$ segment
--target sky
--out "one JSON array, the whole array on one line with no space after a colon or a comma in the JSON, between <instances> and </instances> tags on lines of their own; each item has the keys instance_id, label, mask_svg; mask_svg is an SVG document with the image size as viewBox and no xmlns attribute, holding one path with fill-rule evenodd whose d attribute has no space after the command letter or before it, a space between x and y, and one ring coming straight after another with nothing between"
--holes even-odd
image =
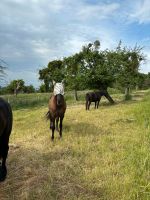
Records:
<instances>
[{"instance_id":1,"label":"sky","mask_svg":"<svg viewBox=\"0 0 150 200\"><path fill-rule=\"evenodd\" d=\"M116 47L121 39L123 46L133 47L136 45L143 47L143 52L146 57L146 62L140 66L140 71L144 73L150 72L150 5L149 0L70 0L0 0L0 58L6 62L7 72L5 83L6 84L15 79L23 79L26 85L32 84L37 88L41 83L38 79L38 70L47 66L48 62L57 59L61 59L66 56L69 56L80 51L83 45L99 40L101 44L101 49L111 48L112 49Z\"/></svg>"}]
</instances>

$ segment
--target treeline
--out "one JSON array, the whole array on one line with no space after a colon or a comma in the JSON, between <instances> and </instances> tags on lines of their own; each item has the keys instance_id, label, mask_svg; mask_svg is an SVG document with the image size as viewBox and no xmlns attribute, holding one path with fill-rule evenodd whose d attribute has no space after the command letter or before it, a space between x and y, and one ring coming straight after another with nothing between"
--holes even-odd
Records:
<instances>
[{"instance_id":1,"label":"treeline","mask_svg":"<svg viewBox=\"0 0 150 200\"><path fill-rule=\"evenodd\" d=\"M110 50L108 49L102 50L101 47L100 41L96 40L94 43L90 43L82 47L82 48L79 52L72 55L64 58L60 60L53 60L48 63L48 65L39 70L39 79L42 83L39 89L35 89L33 85L25 85L24 80L14 80L9 83L6 87L0 87L0 94L8 94L8 93L17 95L19 92L23 93L46 92L52 92L53 88L52 81L54 80L57 82L64 80L65 84L65 90L74 90L75 98L78 99L77 92L79 90L91 89L94 90L107 91L108 87L119 89L120 91L125 92L125 96L130 96L130 89L146 89L150 87L150 73L146 74L139 72L140 66L145 60L145 57L142 52L142 48L140 46L130 47L123 46L121 40L115 49ZM4 73L5 69L0 64L0 79L4 78Z\"/></svg>"},{"instance_id":2,"label":"treeline","mask_svg":"<svg viewBox=\"0 0 150 200\"><path fill-rule=\"evenodd\" d=\"M0 95L7 94L13 94L17 96L18 93L32 93L36 92L36 90L33 85L25 85L25 82L21 79L17 80L15 80L11 81L8 85L4 87L0 87Z\"/></svg>"},{"instance_id":3,"label":"treeline","mask_svg":"<svg viewBox=\"0 0 150 200\"><path fill-rule=\"evenodd\" d=\"M65 80L65 85L67 89L74 90L77 99L77 90L92 89L106 91L108 87L113 87L124 91L126 96L130 96L130 90L137 88L141 89L145 89L150 87L150 74L144 74L139 72L139 68L141 63L145 61L145 57L142 52L142 48L137 45L133 48L122 46L121 40L115 49L111 50L107 49L103 50L102 51L100 43L97 39L94 43L90 43L82 47L81 51L71 56L63 58L62 60L54 60L49 62L47 66L42 68L39 72L39 79L43 81L43 83L41 86L41 91L46 92L52 90L52 80L58 81Z\"/></svg>"}]
</instances>

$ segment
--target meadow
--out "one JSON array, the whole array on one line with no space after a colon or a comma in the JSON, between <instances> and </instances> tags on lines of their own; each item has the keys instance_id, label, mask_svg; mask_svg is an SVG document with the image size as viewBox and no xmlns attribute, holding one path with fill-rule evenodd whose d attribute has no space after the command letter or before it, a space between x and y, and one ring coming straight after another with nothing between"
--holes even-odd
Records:
<instances>
[{"instance_id":1,"label":"meadow","mask_svg":"<svg viewBox=\"0 0 150 200\"><path fill-rule=\"evenodd\" d=\"M11 96L6 96L12 105L14 118L13 129L10 140L10 149L7 162L8 170L8 176L5 182L0 184L0 200L33 200L37 199L42 200L110 200L150 200L150 101L150 91L138 91L133 93L133 99L129 101L123 101L123 94L111 94L115 101L115 105L111 105L103 98L99 108L95 111L93 103L89 111L85 110L84 94L79 92L80 101L76 103L73 99L73 94L66 94L67 104L67 109L63 124L63 138L60 140L57 132L55 132L55 139L53 143L50 139L51 133L49 129L49 121L46 121L45 116L47 109L48 94L42 95L18 95L17 100L12 100ZM37 97L38 103L33 103Z\"/></svg>"}]
</instances>

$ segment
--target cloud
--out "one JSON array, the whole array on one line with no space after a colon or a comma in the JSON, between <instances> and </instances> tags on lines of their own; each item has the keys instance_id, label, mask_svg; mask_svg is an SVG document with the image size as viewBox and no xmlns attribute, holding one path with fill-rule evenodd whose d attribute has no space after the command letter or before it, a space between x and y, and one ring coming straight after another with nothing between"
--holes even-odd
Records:
<instances>
[{"instance_id":1,"label":"cloud","mask_svg":"<svg viewBox=\"0 0 150 200\"><path fill-rule=\"evenodd\" d=\"M136 21L141 24L144 23L150 23L150 5L149 0L138 0L140 1L133 2L132 7L132 12L130 12L129 17L132 22Z\"/></svg>"},{"instance_id":2,"label":"cloud","mask_svg":"<svg viewBox=\"0 0 150 200\"><path fill-rule=\"evenodd\" d=\"M68 56L79 51L83 45L96 40L100 40L102 49L115 47L120 39L127 42L125 45L130 45L133 41L138 34L139 28L141 31L141 27L132 28L133 22L148 23L149 9L148 0L143 1L139 0L133 2L128 0L124 1L114 0L107 1L85 0L32 0L0 0L0 11L1 15L0 22L0 42L1 46L0 51L0 57L8 63L10 72L9 75L10 79L19 77L22 71L22 77L24 76L27 81L33 80L34 83L39 84L38 79L36 81L36 75L39 68L43 66L46 66L49 61L55 59L59 59L65 56ZM144 43L144 39L148 38L148 30L145 35L141 35L140 41ZM129 28L133 30L132 34L128 32Z\"/></svg>"},{"instance_id":3,"label":"cloud","mask_svg":"<svg viewBox=\"0 0 150 200\"><path fill-rule=\"evenodd\" d=\"M35 70L35 72L27 70L29 71L27 71L23 69L24 70L18 71L17 70L14 74L14 71L8 70L6 71L7 75L5 80L3 84L6 84L7 85L10 81L18 79L22 79L24 80L26 85L30 85L31 84L35 86L35 87L39 87L38 86L40 82L41 81L37 81L38 79L38 74Z\"/></svg>"},{"instance_id":4,"label":"cloud","mask_svg":"<svg viewBox=\"0 0 150 200\"><path fill-rule=\"evenodd\" d=\"M118 10L120 6L118 3L105 4L103 3L104 4L92 5L84 5L84 4L78 8L78 12L77 13L80 19L87 19L94 18L103 19L111 17Z\"/></svg>"}]
</instances>

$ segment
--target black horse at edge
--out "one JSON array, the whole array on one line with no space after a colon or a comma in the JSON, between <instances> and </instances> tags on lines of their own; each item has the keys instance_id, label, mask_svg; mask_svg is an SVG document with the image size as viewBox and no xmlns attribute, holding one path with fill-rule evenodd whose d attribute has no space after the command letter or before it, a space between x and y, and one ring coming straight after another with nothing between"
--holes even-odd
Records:
<instances>
[{"instance_id":1,"label":"black horse at edge","mask_svg":"<svg viewBox=\"0 0 150 200\"><path fill-rule=\"evenodd\" d=\"M6 176L7 176L7 172L6 161L8 153L9 147L9 139L11 132L12 128L12 124L13 120L12 110L8 102L7 102L1 98L0 99L0 182L5 180Z\"/></svg>"}]
</instances>

